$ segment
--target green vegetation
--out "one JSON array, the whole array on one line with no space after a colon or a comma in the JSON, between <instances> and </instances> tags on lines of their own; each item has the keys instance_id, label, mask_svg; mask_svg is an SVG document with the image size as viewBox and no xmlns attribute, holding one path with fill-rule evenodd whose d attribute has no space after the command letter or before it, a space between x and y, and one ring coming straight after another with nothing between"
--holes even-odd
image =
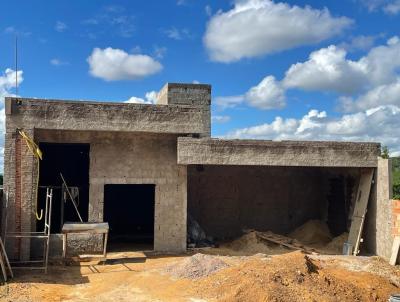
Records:
<instances>
[{"instance_id":1,"label":"green vegetation","mask_svg":"<svg viewBox=\"0 0 400 302\"><path fill-rule=\"evenodd\" d=\"M400 199L400 157L392 157L392 171L393 191L393 198L396 199Z\"/></svg>"},{"instance_id":2,"label":"green vegetation","mask_svg":"<svg viewBox=\"0 0 400 302\"><path fill-rule=\"evenodd\" d=\"M389 150L387 146L382 146L381 149L381 157L385 159L388 159L389 157Z\"/></svg>"}]
</instances>

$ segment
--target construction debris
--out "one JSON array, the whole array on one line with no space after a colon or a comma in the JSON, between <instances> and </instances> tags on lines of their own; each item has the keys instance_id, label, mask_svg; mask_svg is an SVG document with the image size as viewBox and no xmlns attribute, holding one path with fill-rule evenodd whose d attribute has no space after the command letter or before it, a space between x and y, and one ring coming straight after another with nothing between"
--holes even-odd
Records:
<instances>
[{"instance_id":1,"label":"construction debris","mask_svg":"<svg viewBox=\"0 0 400 302\"><path fill-rule=\"evenodd\" d=\"M196 279L208 276L221 269L228 267L228 264L223 261L217 257L210 255L206 255L198 253L175 264L169 266L165 268L165 272L176 278L183 278Z\"/></svg>"},{"instance_id":2,"label":"construction debris","mask_svg":"<svg viewBox=\"0 0 400 302\"><path fill-rule=\"evenodd\" d=\"M288 237L295 239L307 245L320 244L326 244L332 240L332 236L326 223L320 220L309 220L289 234Z\"/></svg>"}]
</instances>

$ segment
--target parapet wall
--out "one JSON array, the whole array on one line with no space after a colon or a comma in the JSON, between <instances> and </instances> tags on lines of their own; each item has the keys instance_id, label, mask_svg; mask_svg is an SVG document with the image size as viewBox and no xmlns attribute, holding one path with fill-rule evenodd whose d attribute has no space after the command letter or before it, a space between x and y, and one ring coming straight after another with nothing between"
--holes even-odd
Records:
<instances>
[{"instance_id":1,"label":"parapet wall","mask_svg":"<svg viewBox=\"0 0 400 302\"><path fill-rule=\"evenodd\" d=\"M200 139L182 137L178 139L178 163L188 165L196 164L207 165L254 165L277 166L333 167L377 167L378 159L380 152L380 143L374 143L330 142L308 141L270 141L248 140L228 140L204 138Z\"/></svg>"}]
</instances>

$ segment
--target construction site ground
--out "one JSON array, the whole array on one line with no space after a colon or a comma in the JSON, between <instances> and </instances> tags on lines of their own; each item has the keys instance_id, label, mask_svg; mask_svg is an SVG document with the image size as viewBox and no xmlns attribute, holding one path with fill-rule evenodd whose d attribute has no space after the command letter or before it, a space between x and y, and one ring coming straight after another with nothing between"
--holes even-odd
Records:
<instances>
[{"instance_id":1,"label":"construction site ground","mask_svg":"<svg viewBox=\"0 0 400 302\"><path fill-rule=\"evenodd\" d=\"M84 262L67 265L56 264L50 265L48 275L35 271L18 271L14 279L0 287L1 301L20 302L43 301L160 301L178 301L193 302L216 301L374 301L387 301L390 295L400 292L400 272L397 267L391 266L379 257L328 255L319 253L307 254L301 251L294 251L282 246L259 241L251 231L238 240L215 248L196 249L180 255L166 255L149 252L109 252L106 264L97 264L93 262Z\"/></svg>"},{"instance_id":2,"label":"construction site ground","mask_svg":"<svg viewBox=\"0 0 400 302\"><path fill-rule=\"evenodd\" d=\"M326 223L319 220L310 220L285 236L272 233L252 230L244 230L242 235L232 240L220 242L217 247L190 249L186 253L178 255L159 254L152 252L143 252L144 246L138 247L143 251L135 251L128 245L114 245L115 251L108 253L106 264L75 261L67 265L56 262L50 265L48 275L35 271L18 271L14 279L0 288L1 301L17 302L48 301L136 301L140 302L181 301L191 302L218 301L361 301L387 301L391 294L400 293L400 270L378 257L370 256L341 256L343 245L349 234L344 233L336 237L332 236Z\"/></svg>"}]
</instances>

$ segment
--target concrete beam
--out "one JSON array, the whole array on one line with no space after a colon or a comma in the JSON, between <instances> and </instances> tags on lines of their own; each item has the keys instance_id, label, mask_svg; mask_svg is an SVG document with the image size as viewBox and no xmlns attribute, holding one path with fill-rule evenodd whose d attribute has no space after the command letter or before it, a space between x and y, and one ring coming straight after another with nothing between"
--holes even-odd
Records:
<instances>
[{"instance_id":1,"label":"concrete beam","mask_svg":"<svg viewBox=\"0 0 400 302\"><path fill-rule=\"evenodd\" d=\"M8 97L5 102L7 122L15 128L36 128L53 130L114 131L139 132L164 133L191 134L209 135L210 130L209 111L205 106L189 105L184 106L180 105L159 105L137 104L95 102L18 98Z\"/></svg>"},{"instance_id":2,"label":"concrete beam","mask_svg":"<svg viewBox=\"0 0 400 302\"><path fill-rule=\"evenodd\" d=\"M229 140L202 138L200 139L182 137L178 139L178 164L191 165L195 164L208 165L249 165L282 166L331 167L377 167L378 162L377 158L380 153L380 143L327 142L305 141L268 141L246 140Z\"/></svg>"}]
</instances>

